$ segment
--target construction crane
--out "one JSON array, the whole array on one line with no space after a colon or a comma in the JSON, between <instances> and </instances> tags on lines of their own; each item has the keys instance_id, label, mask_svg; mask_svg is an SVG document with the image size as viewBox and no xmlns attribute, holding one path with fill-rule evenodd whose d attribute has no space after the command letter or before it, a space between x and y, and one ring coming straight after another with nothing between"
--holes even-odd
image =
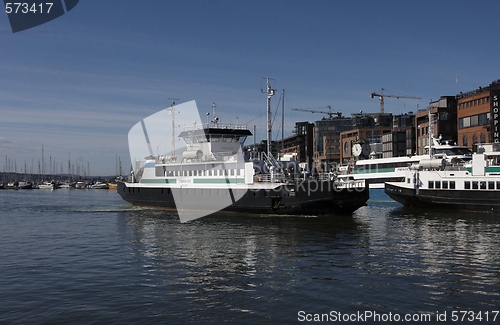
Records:
<instances>
[{"instance_id":1,"label":"construction crane","mask_svg":"<svg viewBox=\"0 0 500 325\"><path fill-rule=\"evenodd\" d=\"M380 92L380 94L375 93L375 92L370 94L370 98L379 97L380 103L380 113L384 114L384 97L394 98L399 99L399 98L414 99L415 99L419 100L423 98L418 97L410 96L390 95L384 94L384 88L382 88Z\"/></svg>"},{"instance_id":2,"label":"construction crane","mask_svg":"<svg viewBox=\"0 0 500 325\"><path fill-rule=\"evenodd\" d=\"M342 117L342 113L340 112L333 112L331 106L327 106L327 107L329 111L323 111L308 109L291 108L293 109L291 110L300 111L315 113L327 114L331 120L334 114L337 115L338 118Z\"/></svg>"}]
</instances>

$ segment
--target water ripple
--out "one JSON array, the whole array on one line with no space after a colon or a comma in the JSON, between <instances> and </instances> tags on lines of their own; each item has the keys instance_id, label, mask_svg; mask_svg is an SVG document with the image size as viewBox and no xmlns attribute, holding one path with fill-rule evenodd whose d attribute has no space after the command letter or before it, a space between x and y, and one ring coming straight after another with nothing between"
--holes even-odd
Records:
<instances>
[{"instance_id":1,"label":"water ripple","mask_svg":"<svg viewBox=\"0 0 500 325\"><path fill-rule=\"evenodd\" d=\"M345 313L369 310L385 313L432 313L464 309L487 311L500 306L500 273L499 220L490 216L467 214L449 214L405 209L383 197L376 197L352 216L310 217L215 215L186 224L180 224L176 215L170 211L131 208L111 191L0 192L0 237L2 241L0 272L0 296L4 297L0 309L0 324L152 324L163 323L174 324L197 323L280 324L297 322L297 314L300 310L310 313L328 313L333 310Z\"/></svg>"}]
</instances>

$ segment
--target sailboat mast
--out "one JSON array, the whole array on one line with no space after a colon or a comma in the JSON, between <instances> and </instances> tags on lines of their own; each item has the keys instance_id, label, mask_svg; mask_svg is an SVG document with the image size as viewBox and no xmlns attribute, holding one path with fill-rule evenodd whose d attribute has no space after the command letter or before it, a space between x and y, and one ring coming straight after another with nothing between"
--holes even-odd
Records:
<instances>
[{"instance_id":1,"label":"sailboat mast","mask_svg":"<svg viewBox=\"0 0 500 325\"><path fill-rule=\"evenodd\" d=\"M45 168L44 163L45 165L44 158L44 146L42 142L42 176L45 180Z\"/></svg>"}]
</instances>

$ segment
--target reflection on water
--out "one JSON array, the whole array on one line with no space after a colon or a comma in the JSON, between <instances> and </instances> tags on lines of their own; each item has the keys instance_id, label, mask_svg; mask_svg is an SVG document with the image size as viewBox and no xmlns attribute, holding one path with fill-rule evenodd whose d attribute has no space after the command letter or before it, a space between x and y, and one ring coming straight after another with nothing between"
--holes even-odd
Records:
<instances>
[{"instance_id":1,"label":"reflection on water","mask_svg":"<svg viewBox=\"0 0 500 325\"><path fill-rule=\"evenodd\" d=\"M332 279L332 271L324 269L334 262L334 267L348 267L347 256L363 242L363 227L351 217L322 218L310 217L246 217L235 215L219 215L199 220L193 223L180 224L176 216L165 212L143 211L131 214L123 214L120 225L121 232L133 242L133 256L143 269L144 280L148 285L163 287L173 296L181 296L200 303L203 308L220 308L252 314L256 312L262 315L272 304L287 301L287 294L297 295L289 290L296 287L302 290L303 282L297 275L305 270L318 270L308 275L310 281L325 279ZM280 307L279 311L268 310L271 313L287 311ZM331 254L335 253L344 256L337 259ZM288 317L295 310L289 310Z\"/></svg>"},{"instance_id":2,"label":"reflection on water","mask_svg":"<svg viewBox=\"0 0 500 325\"><path fill-rule=\"evenodd\" d=\"M365 310L418 312L452 308L494 308L499 305L500 279L500 251L497 240L500 229L498 221L490 216L436 214L404 209L380 200L357 211L353 217L272 217L221 215L211 217L187 224L180 224L175 216L166 212L143 211L123 214L120 220L120 231L131 238L134 258L143 268L144 283L153 287L164 287L172 297L189 298L200 315L205 313L207 308L236 312L260 316L272 314L271 319L296 320L289 313L309 308L313 312L329 312L333 306L344 313ZM270 305L276 308L269 312Z\"/></svg>"},{"instance_id":3,"label":"reflection on water","mask_svg":"<svg viewBox=\"0 0 500 325\"><path fill-rule=\"evenodd\" d=\"M369 272L405 277L406 280L414 281L414 290L421 290L429 297L424 304L436 308L444 305L453 308L489 310L496 309L500 302L500 248L498 240L500 232L500 220L498 215L470 213L460 213L449 211L430 211L423 209L404 208L398 205L391 207L382 205L363 208L356 215L370 224L370 255L372 262L368 268ZM475 301L471 305L467 300Z\"/></svg>"}]
</instances>

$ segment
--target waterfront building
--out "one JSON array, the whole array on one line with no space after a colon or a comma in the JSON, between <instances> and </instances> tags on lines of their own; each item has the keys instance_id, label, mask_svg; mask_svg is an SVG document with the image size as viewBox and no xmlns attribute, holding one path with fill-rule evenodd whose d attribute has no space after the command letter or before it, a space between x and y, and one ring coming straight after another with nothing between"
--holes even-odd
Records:
<instances>
[{"instance_id":1,"label":"waterfront building","mask_svg":"<svg viewBox=\"0 0 500 325\"><path fill-rule=\"evenodd\" d=\"M414 124L414 114L411 112L401 115L395 115L387 113L353 114L354 128L340 133L341 145L341 162L345 164L354 159L379 158L384 157L384 141L386 145L385 147L386 157L391 157L399 155L405 155L414 150L414 135L412 131ZM352 152L356 144L365 145L366 150L359 152Z\"/></svg>"},{"instance_id":2,"label":"waterfront building","mask_svg":"<svg viewBox=\"0 0 500 325\"><path fill-rule=\"evenodd\" d=\"M307 122L296 122L294 131L294 135L283 139L276 142L276 147L280 148L280 157L287 155L295 155L297 161L302 162L307 162L309 167L311 166L313 155L313 140L314 124Z\"/></svg>"},{"instance_id":3,"label":"waterfront building","mask_svg":"<svg viewBox=\"0 0 500 325\"><path fill-rule=\"evenodd\" d=\"M339 115L335 117L325 118L314 122L314 165L321 170L328 170L331 166L341 163L341 145L340 134L345 131L353 129L354 119L351 117L344 117Z\"/></svg>"},{"instance_id":4,"label":"waterfront building","mask_svg":"<svg viewBox=\"0 0 500 325\"><path fill-rule=\"evenodd\" d=\"M477 144L496 143L500 143L500 119L499 112L500 86L500 79L485 87L480 87L475 90L464 93L460 92L457 96L457 103L458 109L457 113L458 123L458 141L459 145L466 146L473 150Z\"/></svg>"},{"instance_id":5,"label":"waterfront building","mask_svg":"<svg viewBox=\"0 0 500 325\"><path fill-rule=\"evenodd\" d=\"M416 135L416 154L420 155L424 154L424 148L429 145L429 134L432 132L434 136L441 136L443 140L450 140L453 144L457 143L458 138L457 125L457 100L455 96L441 96L439 100L430 102L428 109L418 111L415 116L416 121L414 131ZM432 124L429 123L429 111L432 116Z\"/></svg>"}]
</instances>

